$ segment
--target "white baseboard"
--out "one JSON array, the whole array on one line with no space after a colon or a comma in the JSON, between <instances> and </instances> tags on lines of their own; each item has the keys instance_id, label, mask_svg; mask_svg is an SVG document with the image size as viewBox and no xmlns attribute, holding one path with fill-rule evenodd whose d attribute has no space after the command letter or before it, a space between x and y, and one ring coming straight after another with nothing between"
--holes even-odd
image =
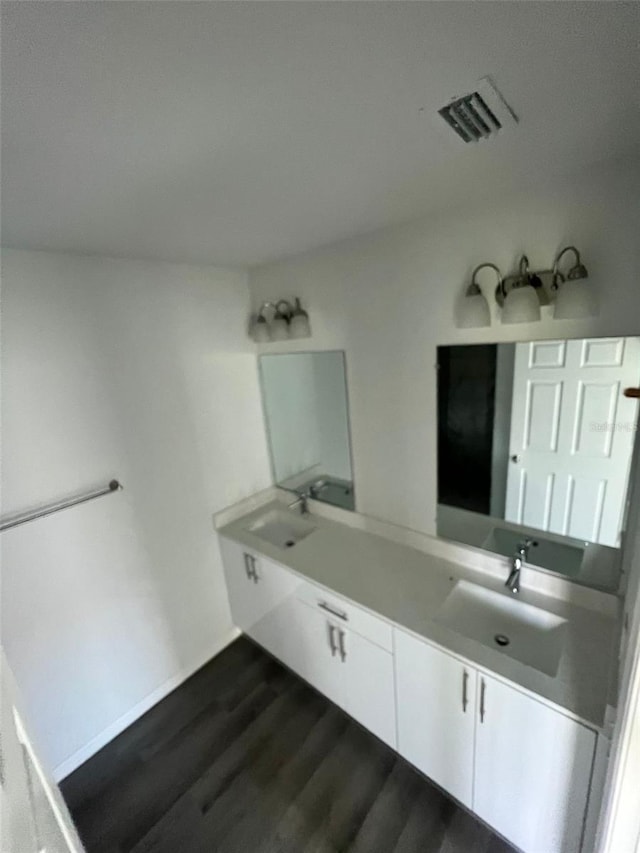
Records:
<instances>
[{"instance_id":1,"label":"white baseboard","mask_svg":"<svg viewBox=\"0 0 640 853\"><path fill-rule=\"evenodd\" d=\"M70 774L176 688L241 635L240 629L234 628L224 637L201 659L177 673L166 681L73 754L55 767L53 773L56 783L60 781Z\"/></svg>"}]
</instances>

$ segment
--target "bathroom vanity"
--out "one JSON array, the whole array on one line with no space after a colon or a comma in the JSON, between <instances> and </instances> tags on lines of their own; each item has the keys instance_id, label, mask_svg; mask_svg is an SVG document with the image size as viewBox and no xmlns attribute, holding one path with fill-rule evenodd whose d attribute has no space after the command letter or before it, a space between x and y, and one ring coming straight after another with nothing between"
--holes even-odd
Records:
<instances>
[{"instance_id":1,"label":"bathroom vanity","mask_svg":"<svg viewBox=\"0 0 640 853\"><path fill-rule=\"evenodd\" d=\"M302 518L277 499L223 524L219 532L233 618L239 628L525 853L576 853L591 850L608 746L605 724L614 671L617 630L617 598L581 588L581 604L528 589L525 577L520 595L514 597L504 588L505 567L496 557L494 570L487 570L487 559L455 546L434 539L432 549L369 532L355 520L344 524L325 511Z\"/></svg>"}]
</instances>

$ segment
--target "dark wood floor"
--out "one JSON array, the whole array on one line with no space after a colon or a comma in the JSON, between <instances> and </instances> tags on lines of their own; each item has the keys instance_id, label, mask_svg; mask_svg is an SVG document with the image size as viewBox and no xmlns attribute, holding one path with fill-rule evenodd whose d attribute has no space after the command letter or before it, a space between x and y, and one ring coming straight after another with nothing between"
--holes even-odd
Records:
<instances>
[{"instance_id":1,"label":"dark wood floor","mask_svg":"<svg viewBox=\"0 0 640 853\"><path fill-rule=\"evenodd\" d=\"M509 853L512 849L423 778L405 762L329 702L243 637L223 652L64 781L61 787L89 853L320 853Z\"/></svg>"}]
</instances>

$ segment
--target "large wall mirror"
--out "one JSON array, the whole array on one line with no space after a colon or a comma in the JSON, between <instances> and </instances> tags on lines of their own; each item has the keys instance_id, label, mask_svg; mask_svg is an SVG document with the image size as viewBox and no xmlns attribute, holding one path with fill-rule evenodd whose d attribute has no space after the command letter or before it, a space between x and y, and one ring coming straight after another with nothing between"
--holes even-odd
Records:
<instances>
[{"instance_id":1,"label":"large wall mirror","mask_svg":"<svg viewBox=\"0 0 640 853\"><path fill-rule=\"evenodd\" d=\"M625 396L624 390L640 385L640 337L538 341L510 344L447 346L438 348L438 535L511 557L525 536L530 542L528 562L540 568L562 574L580 583L611 590L619 587L619 546L624 523L631 462L638 423L638 400Z\"/></svg>"},{"instance_id":2,"label":"large wall mirror","mask_svg":"<svg viewBox=\"0 0 640 853\"><path fill-rule=\"evenodd\" d=\"M345 509L355 509L345 364L344 352L339 351L261 355L259 361L263 402L268 434L273 475L278 485Z\"/></svg>"}]
</instances>

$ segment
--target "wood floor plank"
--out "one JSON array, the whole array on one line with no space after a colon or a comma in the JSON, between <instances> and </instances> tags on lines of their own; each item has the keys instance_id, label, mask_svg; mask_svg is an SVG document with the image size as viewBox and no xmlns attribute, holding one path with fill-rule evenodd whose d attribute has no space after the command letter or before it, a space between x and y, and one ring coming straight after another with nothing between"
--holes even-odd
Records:
<instances>
[{"instance_id":1,"label":"wood floor plank","mask_svg":"<svg viewBox=\"0 0 640 853\"><path fill-rule=\"evenodd\" d=\"M407 823L412 807L418 796L422 781L413 770L404 761L396 758L384 785L362 824L351 847L352 853L388 853L394 849Z\"/></svg>"},{"instance_id":2,"label":"wood floor plank","mask_svg":"<svg viewBox=\"0 0 640 853\"><path fill-rule=\"evenodd\" d=\"M442 844L440 853L456 853L461 850L465 850L465 853L485 853L492 834L490 830L462 809L457 809L450 822Z\"/></svg>"},{"instance_id":3,"label":"wood floor plank","mask_svg":"<svg viewBox=\"0 0 640 853\"><path fill-rule=\"evenodd\" d=\"M284 773L325 711L324 704L316 694L305 688L304 704L292 711L290 717L280 729L274 732L270 741L225 791L215 799L204 812L203 816L207 823L214 827L220 851L242 849L242 838L264 835L270 831L274 817L271 793L278 789L278 777Z\"/></svg>"},{"instance_id":4,"label":"wood floor plank","mask_svg":"<svg viewBox=\"0 0 640 853\"><path fill-rule=\"evenodd\" d=\"M249 769L253 768L261 751L272 748L274 730L285 724L291 715L300 711L300 690L309 691L302 685L291 678L288 690L272 694L269 687L268 695L274 697L268 703L264 703L257 714L247 716L242 704L232 711L212 745L204 745L202 753L196 759L180 754L180 769L190 777L178 776L166 794L160 798L154 795L148 802L152 812L145 815L144 821L140 820L135 832L126 836L123 841L127 849L133 849L147 831L162 818L185 792L195 798L201 780L218 767L218 756L227 754L227 744L232 744L239 738L245 738L246 749L238 753L239 762L235 766L227 767L227 772L222 777L222 788L227 791L236 785L236 779ZM267 727L271 732L270 736L251 740L262 727Z\"/></svg>"},{"instance_id":5,"label":"wood floor plank","mask_svg":"<svg viewBox=\"0 0 640 853\"><path fill-rule=\"evenodd\" d=\"M279 697L261 683L247 696L242 704L231 713L210 705L193 720L189 728L163 752L150 761L139 763L138 773L118 779L99 798L75 813L81 834L85 827L92 828L101 820L100 835L96 842L96 850L108 849L115 838L136 839L142 836L205 771L216 753ZM136 804L134 819L129 819L124 826L130 831L124 832L121 816L132 803Z\"/></svg>"},{"instance_id":6,"label":"wood floor plank","mask_svg":"<svg viewBox=\"0 0 640 853\"><path fill-rule=\"evenodd\" d=\"M407 821L392 853L440 853L442 844L449 824L456 812L460 810L456 804L432 786L426 783L419 786L415 795ZM458 853L468 853L462 847Z\"/></svg>"},{"instance_id":7,"label":"wood floor plank","mask_svg":"<svg viewBox=\"0 0 640 853\"><path fill-rule=\"evenodd\" d=\"M356 724L350 723L347 745L348 751L339 785L334 790L325 819L316 831L304 849L306 853L331 853L335 850L349 849L382 790L392 770L395 760L394 753L373 738Z\"/></svg>"},{"instance_id":8,"label":"wood floor plank","mask_svg":"<svg viewBox=\"0 0 640 853\"><path fill-rule=\"evenodd\" d=\"M280 832L280 824L287 810L308 781L327 754L328 745L336 742L342 737L349 724L345 715L331 703L326 703L325 711L292 758L273 779L268 789L264 790L259 812L262 816L260 850L278 851L294 851L298 853L297 846L298 840L295 836L288 838ZM233 842L238 844L237 850L245 849L242 844L247 840L244 828L241 825L229 840L228 849L233 850Z\"/></svg>"},{"instance_id":9,"label":"wood floor plank","mask_svg":"<svg viewBox=\"0 0 640 853\"><path fill-rule=\"evenodd\" d=\"M240 638L63 782L61 787L89 853L513 853L512 849L343 712L245 638Z\"/></svg>"}]
</instances>

